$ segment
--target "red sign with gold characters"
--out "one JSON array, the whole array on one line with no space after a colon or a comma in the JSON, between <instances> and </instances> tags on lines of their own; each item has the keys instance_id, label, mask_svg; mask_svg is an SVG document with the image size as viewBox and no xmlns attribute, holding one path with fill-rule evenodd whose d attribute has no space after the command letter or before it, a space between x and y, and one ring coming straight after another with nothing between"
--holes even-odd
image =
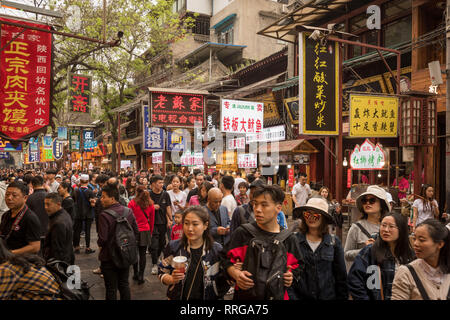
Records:
<instances>
[{"instance_id":1,"label":"red sign with gold characters","mask_svg":"<svg viewBox=\"0 0 450 320\"><path fill-rule=\"evenodd\" d=\"M0 132L12 140L22 139L40 129L49 125L50 113L50 93L52 36L48 33L2 24L1 29L1 47L5 49L0 52ZM1 21L12 22L45 29L51 29L48 26L13 20L0 18Z\"/></svg>"},{"instance_id":2,"label":"red sign with gold characters","mask_svg":"<svg viewBox=\"0 0 450 320\"><path fill-rule=\"evenodd\" d=\"M194 122L200 121L203 128L204 124L204 95L182 93L156 92L150 92L151 100L151 126L162 127L194 127Z\"/></svg>"}]
</instances>

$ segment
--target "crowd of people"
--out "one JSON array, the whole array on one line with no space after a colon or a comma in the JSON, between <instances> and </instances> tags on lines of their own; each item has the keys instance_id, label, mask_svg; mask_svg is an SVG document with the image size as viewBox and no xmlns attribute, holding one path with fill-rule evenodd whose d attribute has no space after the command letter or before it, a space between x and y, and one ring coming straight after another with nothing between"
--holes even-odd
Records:
<instances>
[{"instance_id":1,"label":"crowd of people","mask_svg":"<svg viewBox=\"0 0 450 320\"><path fill-rule=\"evenodd\" d=\"M300 174L298 182L292 189L293 221L288 226L286 213L282 211L287 195L278 185L269 185L258 171L247 175L214 173L210 176L195 169L193 173L185 170L163 176L146 170L135 172L129 169L118 174L103 170L80 171L51 170L0 170L0 299L44 300L61 299L60 286L46 267L46 262L54 259L76 265L78 255L96 253L91 244L92 231L97 233L99 267L92 271L104 278L106 300L116 300L118 291L122 300L131 300L129 277L132 269L132 280L143 286L146 272L158 277L167 288L167 298L173 300L217 300L233 294L233 300L445 300L450 299L450 227L439 221L439 211L431 186L424 185L420 198L413 203L414 217L412 227L405 216L392 210L392 203L386 190L376 185L370 186L354 200L361 217L350 226L344 244L335 231L343 226L342 206L333 199L329 188L323 186L317 193L309 187L306 174ZM147 254L151 255L151 268L147 268ZM81 245L84 236L84 251Z\"/></svg>"}]
</instances>

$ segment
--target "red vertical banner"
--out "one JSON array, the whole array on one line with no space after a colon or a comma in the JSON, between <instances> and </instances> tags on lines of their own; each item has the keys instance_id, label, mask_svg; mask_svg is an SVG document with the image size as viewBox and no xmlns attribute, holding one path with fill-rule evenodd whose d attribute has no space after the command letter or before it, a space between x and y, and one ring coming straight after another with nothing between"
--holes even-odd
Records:
<instances>
[{"instance_id":1,"label":"red vertical banner","mask_svg":"<svg viewBox=\"0 0 450 320\"><path fill-rule=\"evenodd\" d=\"M76 112L89 113L89 108L91 104L91 99L90 94L92 83L92 79L90 76L74 74L69 74L70 84L69 104L69 108L71 112Z\"/></svg>"},{"instance_id":2,"label":"red vertical banner","mask_svg":"<svg viewBox=\"0 0 450 320\"><path fill-rule=\"evenodd\" d=\"M288 172L288 184L291 189L294 185L294 168L290 168Z\"/></svg>"},{"instance_id":3,"label":"red vertical banner","mask_svg":"<svg viewBox=\"0 0 450 320\"><path fill-rule=\"evenodd\" d=\"M347 171L347 188L351 188L352 186L352 169L349 168Z\"/></svg>"},{"instance_id":4,"label":"red vertical banner","mask_svg":"<svg viewBox=\"0 0 450 320\"><path fill-rule=\"evenodd\" d=\"M0 53L0 132L14 140L20 139L50 124L50 104L51 94L50 90L52 37L50 33L42 32L9 25L1 24L1 47L5 49ZM6 21L50 30L49 26L1 18L0 21Z\"/></svg>"}]
</instances>

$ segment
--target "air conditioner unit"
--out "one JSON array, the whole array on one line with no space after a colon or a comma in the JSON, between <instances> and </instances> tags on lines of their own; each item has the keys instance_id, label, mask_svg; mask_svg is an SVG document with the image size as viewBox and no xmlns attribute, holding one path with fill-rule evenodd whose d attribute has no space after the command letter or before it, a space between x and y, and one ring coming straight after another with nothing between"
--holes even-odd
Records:
<instances>
[{"instance_id":1,"label":"air conditioner unit","mask_svg":"<svg viewBox=\"0 0 450 320\"><path fill-rule=\"evenodd\" d=\"M284 4L282 6L281 13L285 14L289 12L288 5Z\"/></svg>"}]
</instances>

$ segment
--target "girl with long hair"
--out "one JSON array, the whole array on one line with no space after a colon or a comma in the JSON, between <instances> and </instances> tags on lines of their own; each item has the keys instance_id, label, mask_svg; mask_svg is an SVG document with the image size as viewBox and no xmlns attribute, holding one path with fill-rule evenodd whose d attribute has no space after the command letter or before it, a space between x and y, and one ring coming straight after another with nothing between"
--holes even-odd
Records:
<instances>
[{"instance_id":1,"label":"girl with long hair","mask_svg":"<svg viewBox=\"0 0 450 320\"><path fill-rule=\"evenodd\" d=\"M136 178L132 176L129 176L126 182L126 188L128 195L128 197L131 201L136 195L136 189L137 185Z\"/></svg>"},{"instance_id":2,"label":"girl with long hair","mask_svg":"<svg viewBox=\"0 0 450 320\"><path fill-rule=\"evenodd\" d=\"M183 213L182 219L183 229L183 235L181 239L170 241L164 251L164 257L159 266L159 277L162 283L168 286L167 296L171 300L213 300L222 299L230 287L225 277L224 273L219 271L220 259L219 255L222 250L222 246L213 240L210 233L210 218L208 213L205 208L198 206L193 206L186 209ZM187 258L187 267L174 266L174 257L181 257Z\"/></svg>"},{"instance_id":3,"label":"girl with long hair","mask_svg":"<svg viewBox=\"0 0 450 320\"><path fill-rule=\"evenodd\" d=\"M437 220L433 219L428 219L416 226L414 237L413 246L417 259L405 266L401 266L395 276L392 291L392 300L450 300L450 230Z\"/></svg>"},{"instance_id":4,"label":"girl with long hair","mask_svg":"<svg viewBox=\"0 0 450 320\"><path fill-rule=\"evenodd\" d=\"M208 194L209 190L214 186L213 184L205 180L199 188L199 194L197 195L192 196L189 202L189 206L199 205L201 206L205 206L207 202Z\"/></svg>"},{"instance_id":5,"label":"girl with long hair","mask_svg":"<svg viewBox=\"0 0 450 320\"><path fill-rule=\"evenodd\" d=\"M437 201L434 198L434 189L431 185L425 184L421 190L420 198L415 200L412 206L413 208L413 232L415 227L424 221L428 219L439 219L439 209Z\"/></svg>"},{"instance_id":6,"label":"girl with long hair","mask_svg":"<svg viewBox=\"0 0 450 320\"><path fill-rule=\"evenodd\" d=\"M409 237L407 218L398 213L394 213L384 217L381 222L379 235L373 243L363 248L356 258L348 274L348 285L351 296L355 300L390 300L392 293L392 285L395 273L401 265L407 264L414 260L415 256L410 244ZM369 278L375 274L380 280L380 286L368 286L367 283L370 283Z\"/></svg>"},{"instance_id":7,"label":"girl with long hair","mask_svg":"<svg viewBox=\"0 0 450 320\"><path fill-rule=\"evenodd\" d=\"M151 243L151 238L153 231L155 216L155 210L153 201L151 200L149 192L144 185L136 187L136 195L134 199L129 202L128 206L133 212L138 226L139 232L138 247L139 249L138 262L133 265L134 274L133 279L140 284L144 284L144 275L146 264L146 252Z\"/></svg>"}]
</instances>

